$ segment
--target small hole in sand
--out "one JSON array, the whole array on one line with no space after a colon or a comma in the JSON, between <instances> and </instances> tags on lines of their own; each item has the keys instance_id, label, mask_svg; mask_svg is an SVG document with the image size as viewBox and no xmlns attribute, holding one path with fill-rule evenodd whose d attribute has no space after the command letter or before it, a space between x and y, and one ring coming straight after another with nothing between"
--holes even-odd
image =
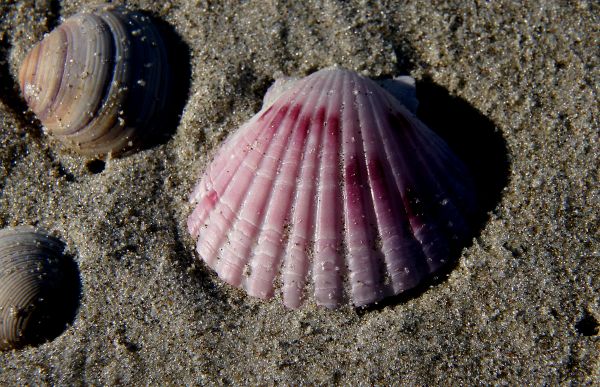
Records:
<instances>
[{"instance_id":1,"label":"small hole in sand","mask_svg":"<svg viewBox=\"0 0 600 387\"><path fill-rule=\"evenodd\" d=\"M598 335L599 331L599 323L593 315L586 311L581 319L575 324L575 328L580 335L587 336L593 336Z\"/></svg>"},{"instance_id":2,"label":"small hole in sand","mask_svg":"<svg viewBox=\"0 0 600 387\"><path fill-rule=\"evenodd\" d=\"M94 160L88 161L86 165L87 168L90 173L95 174L102 173L105 168L105 163L103 160L95 159Z\"/></svg>"}]
</instances>

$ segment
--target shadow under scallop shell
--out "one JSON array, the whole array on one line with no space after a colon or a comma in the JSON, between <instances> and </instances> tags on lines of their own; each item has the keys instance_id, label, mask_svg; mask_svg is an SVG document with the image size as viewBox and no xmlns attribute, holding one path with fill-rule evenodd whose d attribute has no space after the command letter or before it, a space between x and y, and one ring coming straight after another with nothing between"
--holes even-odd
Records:
<instances>
[{"instance_id":1,"label":"shadow under scallop shell","mask_svg":"<svg viewBox=\"0 0 600 387\"><path fill-rule=\"evenodd\" d=\"M477 235L487 220L489 212L494 210L500 202L503 190L508 184L510 166L506 141L494 123L468 102L457 96L453 96L443 87L437 84L426 75L422 80L416 81L416 92L419 103L417 115L423 122L446 142L450 148L468 168L474 181L478 200L478 208L474 228L474 235ZM391 42L397 61L394 74L408 74L422 62L411 42L393 24L385 37ZM381 80L392 78L383 76Z\"/></svg>"},{"instance_id":2,"label":"shadow under scallop shell","mask_svg":"<svg viewBox=\"0 0 600 387\"><path fill-rule=\"evenodd\" d=\"M21 226L0 230L0 350L17 349L29 345L38 345L54 339L64 332L67 326L73 323L79 306L81 290L81 281L78 268L73 258L64 252L65 246L61 240L49 235L46 231L28 226Z\"/></svg>"},{"instance_id":3,"label":"shadow under scallop shell","mask_svg":"<svg viewBox=\"0 0 600 387\"><path fill-rule=\"evenodd\" d=\"M507 186L510 167L506 142L501 133L493 122L464 100L450 95L447 90L427 78L417 84L417 96L420 102L418 116L433 130L446 141L449 146L468 167L475 183L479 205L476 220L475 230L482 228L488 217L488 213L497 207L501 199L503 189Z\"/></svg>"}]
</instances>

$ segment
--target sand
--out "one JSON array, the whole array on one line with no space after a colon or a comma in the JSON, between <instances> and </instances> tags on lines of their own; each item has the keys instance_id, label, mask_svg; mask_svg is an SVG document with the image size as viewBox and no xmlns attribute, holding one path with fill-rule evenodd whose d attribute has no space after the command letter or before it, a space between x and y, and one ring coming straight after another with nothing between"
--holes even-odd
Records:
<instances>
[{"instance_id":1,"label":"sand","mask_svg":"<svg viewBox=\"0 0 600 387\"><path fill-rule=\"evenodd\" d=\"M62 335L43 345L0 353L0 385L163 384L414 384L600 384L599 158L599 6L595 1L483 2L396 3L392 2L278 1L212 2L196 1L130 1L127 6L150 11L179 36L177 71L190 77L181 89L181 117L161 143L126 157L99 162L73 153L46 137L21 100L15 82L18 67L27 50L61 20L80 10L86 2L21 0L0 3L0 226L31 224L47 228L66 242L79 267L82 283L82 301L73 324ZM416 296L363 312L347 307L332 311L310 305L298 311L285 310L278 301L260 302L224 284L194 256L194 242L186 232L187 195L220 142L259 109L264 92L277 75L301 76L335 63L376 78L408 73L417 79L421 118L441 134L474 171L482 197L483 220L472 243L463 250L455 269Z\"/></svg>"}]
</instances>

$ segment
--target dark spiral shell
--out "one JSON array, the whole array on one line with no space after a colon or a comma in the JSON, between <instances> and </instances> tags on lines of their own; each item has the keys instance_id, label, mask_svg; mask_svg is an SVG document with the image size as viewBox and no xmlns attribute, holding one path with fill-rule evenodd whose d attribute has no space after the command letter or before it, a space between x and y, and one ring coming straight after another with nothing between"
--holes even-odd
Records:
<instances>
[{"instance_id":1,"label":"dark spiral shell","mask_svg":"<svg viewBox=\"0 0 600 387\"><path fill-rule=\"evenodd\" d=\"M26 345L36 345L52 339L61 334L67 325L73 321L79 300L80 284L78 272L74 262L63 254L64 246L63 242L44 231L28 226L22 226L0 230L0 350L6 350L20 348Z\"/></svg>"},{"instance_id":2,"label":"dark spiral shell","mask_svg":"<svg viewBox=\"0 0 600 387\"><path fill-rule=\"evenodd\" d=\"M160 124L169 96L171 78L166 46L157 28L148 16L113 5L102 5L77 14L67 19L33 48L21 65L19 79L22 93L28 105L44 125L46 131L77 152L84 154L116 154L139 147Z\"/></svg>"}]
</instances>

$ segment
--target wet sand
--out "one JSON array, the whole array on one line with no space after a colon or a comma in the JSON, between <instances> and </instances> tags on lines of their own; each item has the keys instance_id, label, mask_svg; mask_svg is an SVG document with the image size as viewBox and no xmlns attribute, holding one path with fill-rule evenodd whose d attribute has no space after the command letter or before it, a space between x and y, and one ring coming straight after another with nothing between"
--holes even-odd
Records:
<instances>
[{"instance_id":1,"label":"wet sand","mask_svg":"<svg viewBox=\"0 0 600 387\"><path fill-rule=\"evenodd\" d=\"M168 2L132 1L127 6L151 12L173 34L178 73L190 79L180 83L181 115L158 144L129 156L101 161L76 155L46 137L21 100L14 80L27 50L63 18L77 12L87 2L22 0L14 3L0 2L0 227L27 224L42 226L63 238L80 268L83 297L73 325L53 341L36 347L0 353L0 385L31 384L326 384L600 384L599 335L600 308L599 173L599 6L594 2L531 2L528 6L504 1L461 5L439 4L427 7L417 3L381 5L330 1ZM185 220L191 209L186 197L220 142L260 108L263 94L277 75L302 76L335 63L378 79L406 73L416 78L421 107L418 115L446 140L473 170L482 199L482 221L471 244L465 248L452 271L416 294L364 312L347 307L332 311L310 305L298 311L285 310L278 299L264 303L224 284L194 256L194 241L187 234Z\"/></svg>"}]
</instances>

